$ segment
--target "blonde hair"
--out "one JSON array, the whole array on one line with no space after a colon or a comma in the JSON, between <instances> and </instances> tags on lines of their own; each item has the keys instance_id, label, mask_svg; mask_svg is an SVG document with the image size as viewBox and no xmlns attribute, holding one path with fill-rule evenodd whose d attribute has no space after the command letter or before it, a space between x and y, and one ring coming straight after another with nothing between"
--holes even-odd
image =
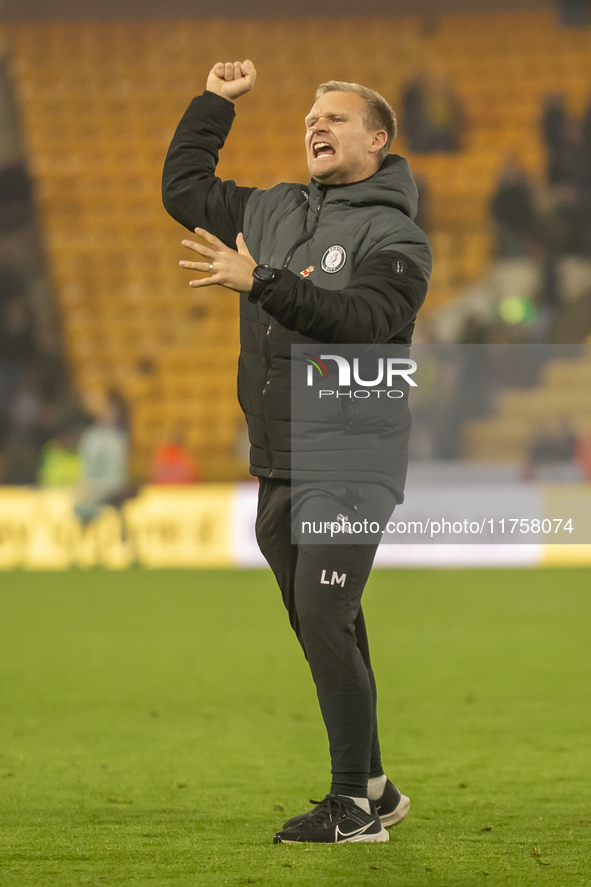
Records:
<instances>
[{"instance_id":1,"label":"blonde hair","mask_svg":"<svg viewBox=\"0 0 591 887\"><path fill-rule=\"evenodd\" d=\"M355 93L365 100L366 105L364 116L364 124L369 131L385 130L387 134L386 143L377 155L377 159L380 164L389 153L391 145L397 135L397 119L394 111L385 98L375 91L356 83L343 81L331 80L319 85L315 94L315 101L327 93L333 91Z\"/></svg>"}]
</instances>

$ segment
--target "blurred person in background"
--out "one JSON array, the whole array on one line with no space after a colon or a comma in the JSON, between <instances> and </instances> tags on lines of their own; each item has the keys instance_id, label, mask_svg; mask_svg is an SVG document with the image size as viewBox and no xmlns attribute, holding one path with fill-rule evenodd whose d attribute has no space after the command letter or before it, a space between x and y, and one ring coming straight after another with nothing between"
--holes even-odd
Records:
<instances>
[{"instance_id":1,"label":"blurred person in background","mask_svg":"<svg viewBox=\"0 0 591 887\"><path fill-rule=\"evenodd\" d=\"M108 398L97 412L95 419L82 433L79 444L79 453L82 469L81 484L76 497L75 512L83 524L88 524L98 517L105 505L119 507L131 494L128 470L128 442L126 434L118 427L119 416L115 405Z\"/></svg>"},{"instance_id":2,"label":"blurred person in background","mask_svg":"<svg viewBox=\"0 0 591 887\"><path fill-rule=\"evenodd\" d=\"M107 399L114 413L116 427L129 439L130 433L130 417L129 404L119 388L115 387L111 387L107 393Z\"/></svg>"},{"instance_id":3,"label":"blurred person in background","mask_svg":"<svg viewBox=\"0 0 591 887\"><path fill-rule=\"evenodd\" d=\"M157 447L152 460L149 478L150 483L157 484L190 484L200 482L201 478L196 461L184 444L182 433L177 429L170 436L169 440Z\"/></svg>"},{"instance_id":4,"label":"blurred person in background","mask_svg":"<svg viewBox=\"0 0 591 887\"><path fill-rule=\"evenodd\" d=\"M497 188L490 202L490 213L495 224L496 244L496 253L499 258L510 258L530 255L534 246L540 239L540 221L535 202L534 192L525 169L517 156L511 154L507 158L500 172Z\"/></svg>"},{"instance_id":5,"label":"blurred person in background","mask_svg":"<svg viewBox=\"0 0 591 887\"><path fill-rule=\"evenodd\" d=\"M265 191L216 178L215 167L235 115L234 101L252 89L257 72L250 60L215 64L209 74L205 93L193 100L177 128L164 165L163 198L170 214L205 240L205 246L187 240L182 243L204 259L179 264L206 274L191 286L221 285L240 294L241 344L238 379L239 398L247 419L251 444L251 473L260 478L256 538L278 581L292 625L310 665L331 749L332 782L329 794L310 811L287 821L273 842L388 841L386 827L399 821L408 813L409 801L386 776L382 766L376 716L376 691L361 600L378 544L292 544L290 379L292 343L383 343L410 344L415 318L427 292L433 256L426 236L412 221L416 215L417 189L405 158L388 153L397 128L393 111L380 95L356 84L331 81L320 86L305 124L305 147L311 179L309 185L283 183ZM396 503L402 462L389 450L380 456L382 483L360 483L351 494L377 486L383 494L380 504L388 520ZM357 500L344 491L340 499L327 497L317 478L306 476L310 502L359 514ZM322 582L323 571L343 577L338 589ZM380 449L392 445L382 437ZM364 463L357 473L371 471Z\"/></svg>"},{"instance_id":6,"label":"blurred person in background","mask_svg":"<svg viewBox=\"0 0 591 887\"><path fill-rule=\"evenodd\" d=\"M46 438L46 412L42 397L41 387L37 368L31 365L22 377L8 410L9 426L10 430L8 444L7 477L5 482L18 485L36 484L40 450Z\"/></svg>"},{"instance_id":7,"label":"blurred person in background","mask_svg":"<svg viewBox=\"0 0 591 887\"><path fill-rule=\"evenodd\" d=\"M428 144L430 152L444 152L451 153L460 151L465 122L463 106L460 98L455 91L450 80L440 71L431 71L428 76L426 84L425 102L429 129L429 137Z\"/></svg>"},{"instance_id":8,"label":"blurred person in background","mask_svg":"<svg viewBox=\"0 0 591 887\"><path fill-rule=\"evenodd\" d=\"M31 222L31 210L32 182L26 166L25 159L19 154L15 154L11 157L6 159L0 167L0 235L14 232L20 230Z\"/></svg>"},{"instance_id":9,"label":"blurred person in background","mask_svg":"<svg viewBox=\"0 0 591 887\"><path fill-rule=\"evenodd\" d=\"M57 428L51 438L43 447L41 453L41 463L39 468L38 479L39 486L44 489L49 489L75 487L81 483L83 470L82 459L78 449L81 430L78 425L67 422Z\"/></svg>"},{"instance_id":10,"label":"blurred person in background","mask_svg":"<svg viewBox=\"0 0 591 887\"><path fill-rule=\"evenodd\" d=\"M546 98L542 122L542 128L547 154L548 209L545 222L546 242L548 251L554 255L574 254L591 256L591 103L581 120L567 115L563 96L551 95Z\"/></svg>"},{"instance_id":11,"label":"blurred person in background","mask_svg":"<svg viewBox=\"0 0 591 887\"><path fill-rule=\"evenodd\" d=\"M576 306L568 299L561 267L563 258L575 256L588 261L591 257L591 110L585 111L582 121L567 114L564 96L556 93L545 97L541 125L546 153L546 181L539 193L539 218L538 222L541 280L535 297L536 319L530 330L536 341L553 341L564 342L581 341L588 334L589 296L577 299Z\"/></svg>"},{"instance_id":12,"label":"blurred person in background","mask_svg":"<svg viewBox=\"0 0 591 887\"><path fill-rule=\"evenodd\" d=\"M577 447L577 436L569 421L563 419L534 429L529 443L527 460L523 473L523 480L534 480L541 470L550 467L567 463L572 463L575 458Z\"/></svg>"},{"instance_id":13,"label":"blurred person in background","mask_svg":"<svg viewBox=\"0 0 591 887\"><path fill-rule=\"evenodd\" d=\"M417 153L456 152L460 150L465 123L463 104L444 72L433 67L413 75L403 89L402 100L402 110L405 132L411 150Z\"/></svg>"},{"instance_id":14,"label":"blurred person in background","mask_svg":"<svg viewBox=\"0 0 591 887\"><path fill-rule=\"evenodd\" d=\"M34 317L25 294L25 281L20 273L9 268L0 269L0 410L6 411L10 409L19 386L27 371L36 362L38 355Z\"/></svg>"},{"instance_id":15,"label":"blurred person in background","mask_svg":"<svg viewBox=\"0 0 591 887\"><path fill-rule=\"evenodd\" d=\"M566 182L553 184L548 190L545 211L542 218L543 241L548 254L556 259L569 255L591 256L588 224L585 211L579 200L579 195L575 186Z\"/></svg>"},{"instance_id":16,"label":"blurred person in background","mask_svg":"<svg viewBox=\"0 0 591 887\"><path fill-rule=\"evenodd\" d=\"M564 142L564 136L567 120L567 115L564 96L558 93L552 93L545 97L542 111L541 126L542 134L547 156L547 179L551 183L554 170L558 167Z\"/></svg>"},{"instance_id":17,"label":"blurred person in background","mask_svg":"<svg viewBox=\"0 0 591 887\"><path fill-rule=\"evenodd\" d=\"M584 219L587 237L587 253L591 258L591 99L590 99L585 110L581 125L581 161L579 191L579 201Z\"/></svg>"},{"instance_id":18,"label":"blurred person in background","mask_svg":"<svg viewBox=\"0 0 591 887\"><path fill-rule=\"evenodd\" d=\"M422 70L414 73L404 85L401 97L401 113L405 136L410 150L415 153L423 153L429 151L429 125L427 115L425 96L426 92L426 74Z\"/></svg>"},{"instance_id":19,"label":"blurred person in background","mask_svg":"<svg viewBox=\"0 0 591 887\"><path fill-rule=\"evenodd\" d=\"M3 462L2 483L13 485L27 485L36 483L39 450L44 438L44 416L40 376L37 370L38 350L34 317L26 295L25 277L18 271L9 266L0 269L0 413L4 427Z\"/></svg>"},{"instance_id":20,"label":"blurred person in background","mask_svg":"<svg viewBox=\"0 0 591 887\"><path fill-rule=\"evenodd\" d=\"M547 176L549 185L569 185L574 189L578 189L582 180L585 161L583 154L584 150L582 122L575 118L567 117L562 128L561 138L558 147L548 157L548 172Z\"/></svg>"}]
</instances>

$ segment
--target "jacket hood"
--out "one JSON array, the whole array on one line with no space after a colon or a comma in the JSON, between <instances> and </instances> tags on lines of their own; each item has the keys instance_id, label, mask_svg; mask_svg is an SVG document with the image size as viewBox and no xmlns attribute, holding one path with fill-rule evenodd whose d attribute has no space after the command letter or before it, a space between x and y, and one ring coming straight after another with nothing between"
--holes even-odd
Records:
<instances>
[{"instance_id":1,"label":"jacket hood","mask_svg":"<svg viewBox=\"0 0 591 887\"><path fill-rule=\"evenodd\" d=\"M312 179L309 186L311 196L319 196L323 194L326 201L361 207L365 205L379 205L398 209L413 221L417 213L418 205L418 193L416 184L408 163L404 157L396 154L390 154L385 159L377 172L370 177L361 181L348 184L325 186Z\"/></svg>"}]
</instances>

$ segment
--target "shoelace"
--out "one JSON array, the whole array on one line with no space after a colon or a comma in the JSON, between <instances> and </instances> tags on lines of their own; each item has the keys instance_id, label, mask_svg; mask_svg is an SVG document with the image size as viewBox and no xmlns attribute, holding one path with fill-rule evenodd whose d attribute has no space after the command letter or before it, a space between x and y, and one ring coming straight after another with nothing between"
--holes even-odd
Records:
<instances>
[{"instance_id":1,"label":"shoelace","mask_svg":"<svg viewBox=\"0 0 591 887\"><path fill-rule=\"evenodd\" d=\"M311 815L307 822L335 822L346 816L349 809L353 804L353 802L338 795L330 794L320 801L310 799L310 803L320 807L317 811Z\"/></svg>"}]
</instances>

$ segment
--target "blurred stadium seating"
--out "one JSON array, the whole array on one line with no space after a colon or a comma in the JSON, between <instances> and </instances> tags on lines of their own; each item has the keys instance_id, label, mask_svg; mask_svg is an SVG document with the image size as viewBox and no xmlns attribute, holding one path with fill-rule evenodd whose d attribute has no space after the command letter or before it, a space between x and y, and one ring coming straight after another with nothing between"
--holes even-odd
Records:
<instances>
[{"instance_id":1,"label":"blurred stadium seating","mask_svg":"<svg viewBox=\"0 0 591 887\"><path fill-rule=\"evenodd\" d=\"M218 170L222 176L265 188L280 180L306 180L302 123L316 85L331 76L368 83L397 104L404 81L420 66L435 64L447 72L467 111L468 131L464 149L458 154L409 155L402 135L396 149L409 157L413 171L425 180L430 197L430 226L436 266L425 313L444 305L485 272L492 248L487 206L507 150L515 150L534 179L544 176L544 157L539 128L541 101L548 92L564 92L572 112L581 113L591 87L591 30L559 30L550 13L442 17L436 29L425 31L420 18L332 20L323 30L322 49L318 52L318 20L254 22L217 20L199 21L13 24L7 28L13 72L63 326L69 363L78 387L90 398L117 384L132 404L133 474L145 478L152 450L171 429L182 428L201 465L205 479L231 480L245 476L245 461L236 451L242 427L234 386L238 333L235 297L221 290L203 296L188 290L186 272L179 271L181 229L165 215L160 198L160 175L165 151L175 126L190 98L202 89L211 63L219 58L252 56L260 72L256 90L241 103L239 116Z\"/></svg>"},{"instance_id":2,"label":"blurred stadium seating","mask_svg":"<svg viewBox=\"0 0 591 887\"><path fill-rule=\"evenodd\" d=\"M521 465L526 465L534 436L541 431L551 431L561 426L570 429L578 436L588 435L591 430L591 399L589 395L591 380L591 362L587 349L584 355L575 360L557 359L548 361L542 371L540 383L532 388L510 389L502 393L493 415L484 419L468 422L464 430L465 456L471 460L495 463L506 462Z\"/></svg>"}]
</instances>

